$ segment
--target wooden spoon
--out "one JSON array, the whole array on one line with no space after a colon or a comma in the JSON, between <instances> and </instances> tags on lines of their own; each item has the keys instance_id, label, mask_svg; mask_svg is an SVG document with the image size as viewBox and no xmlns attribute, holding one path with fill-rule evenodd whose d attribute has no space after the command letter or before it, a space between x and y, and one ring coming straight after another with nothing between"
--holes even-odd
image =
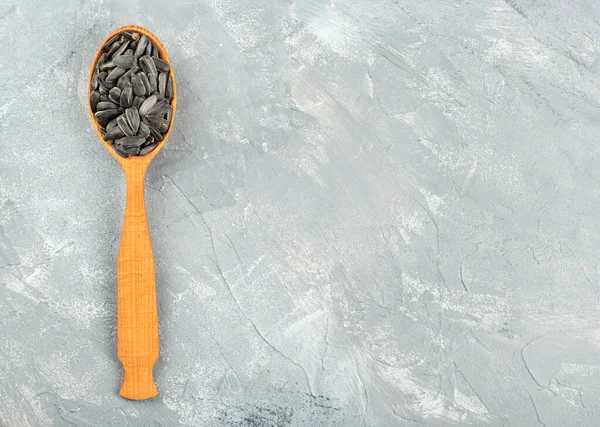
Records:
<instances>
[{"instance_id":1,"label":"wooden spoon","mask_svg":"<svg viewBox=\"0 0 600 427\"><path fill-rule=\"evenodd\" d=\"M120 394L124 398L135 400L149 399L159 394L153 379L153 367L159 355L158 327L154 262L144 200L144 180L148 166L164 145L171 131L176 109L177 92L171 63L165 48L155 36L146 29L136 26L125 26L116 30L106 38L97 52L93 62L88 83L88 101L91 90L91 81L97 61L104 52L102 47L111 37L126 30L133 30L146 35L158 49L160 58L169 63L173 90L171 123L160 144L150 153L144 156L121 157L113 149L110 144L104 141L99 125L90 107L90 114L95 131L106 148L116 159L123 168L127 186L125 215L118 258L118 357L124 367L124 378Z\"/></svg>"}]
</instances>

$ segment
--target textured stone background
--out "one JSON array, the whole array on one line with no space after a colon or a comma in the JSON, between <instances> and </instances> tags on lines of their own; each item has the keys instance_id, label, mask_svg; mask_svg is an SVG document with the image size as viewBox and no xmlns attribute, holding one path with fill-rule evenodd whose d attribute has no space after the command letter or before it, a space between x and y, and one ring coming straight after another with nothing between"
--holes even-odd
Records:
<instances>
[{"instance_id":1,"label":"textured stone background","mask_svg":"<svg viewBox=\"0 0 600 427\"><path fill-rule=\"evenodd\" d=\"M597 426L600 418L600 304L599 263L600 7L596 1L524 0L444 1L343 0L83 1L0 1L0 349L0 426L460 426ZM148 171L146 197L157 266L161 356L154 373L161 395L150 402L129 402L117 396L122 374L116 355L116 262L124 205L124 180L118 165L99 143L90 126L84 91L91 59L105 34L126 23L146 26L162 40L173 60L179 89L178 113L172 138Z\"/></svg>"}]
</instances>

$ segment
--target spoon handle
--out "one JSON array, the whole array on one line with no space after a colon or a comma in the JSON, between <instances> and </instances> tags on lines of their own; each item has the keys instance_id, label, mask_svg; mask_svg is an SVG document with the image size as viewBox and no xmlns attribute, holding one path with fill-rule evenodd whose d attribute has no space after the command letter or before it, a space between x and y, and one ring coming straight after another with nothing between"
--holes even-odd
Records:
<instances>
[{"instance_id":1,"label":"spoon handle","mask_svg":"<svg viewBox=\"0 0 600 427\"><path fill-rule=\"evenodd\" d=\"M126 207L118 260L118 357L124 367L124 379L120 394L124 398L135 400L149 399L159 394L153 379L152 369L159 355L158 327L154 262L144 200L144 180L148 163L138 162L124 168L127 188Z\"/></svg>"}]
</instances>

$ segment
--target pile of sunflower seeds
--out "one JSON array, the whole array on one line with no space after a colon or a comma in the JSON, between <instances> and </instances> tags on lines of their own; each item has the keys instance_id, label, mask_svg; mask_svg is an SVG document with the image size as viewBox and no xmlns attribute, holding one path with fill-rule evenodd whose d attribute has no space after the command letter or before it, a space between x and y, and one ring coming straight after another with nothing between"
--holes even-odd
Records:
<instances>
[{"instance_id":1,"label":"pile of sunflower seeds","mask_svg":"<svg viewBox=\"0 0 600 427\"><path fill-rule=\"evenodd\" d=\"M145 155L153 151L162 139L171 124L172 112L173 86L169 71L169 64L159 57L158 49L146 36L131 30L127 30L110 38L103 47L104 52L99 58L91 80L90 106L98 122L105 141L109 142L117 153L124 158L133 155Z\"/></svg>"}]
</instances>

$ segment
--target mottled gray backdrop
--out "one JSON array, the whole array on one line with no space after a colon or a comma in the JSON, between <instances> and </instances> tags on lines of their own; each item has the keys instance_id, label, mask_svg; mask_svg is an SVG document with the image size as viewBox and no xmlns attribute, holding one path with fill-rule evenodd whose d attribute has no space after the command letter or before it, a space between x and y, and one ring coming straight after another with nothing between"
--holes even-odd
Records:
<instances>
[{"instance_id":1,"label":"mottled gray backdrop","mask_svg":"<svg viewBox=\"0 0 600 427\"><path fill-rule=\"evenodd\" d=\"M600 426L600 144L600 6L597 1L461 0L330 0L32 1L0 0L0 426L269 426ZM124 179L118 165L92 133L86 103L86 78L95 51L107 33L127 23L145 26L162 40L172 59L179 89L178 109L172 138L148 170L146 196L157 268L161 354L154 373L161 396L148 402L130 402L117 396L123 374L116 356L116 261L124 207Z\"/></svg>"}]
</instances>

